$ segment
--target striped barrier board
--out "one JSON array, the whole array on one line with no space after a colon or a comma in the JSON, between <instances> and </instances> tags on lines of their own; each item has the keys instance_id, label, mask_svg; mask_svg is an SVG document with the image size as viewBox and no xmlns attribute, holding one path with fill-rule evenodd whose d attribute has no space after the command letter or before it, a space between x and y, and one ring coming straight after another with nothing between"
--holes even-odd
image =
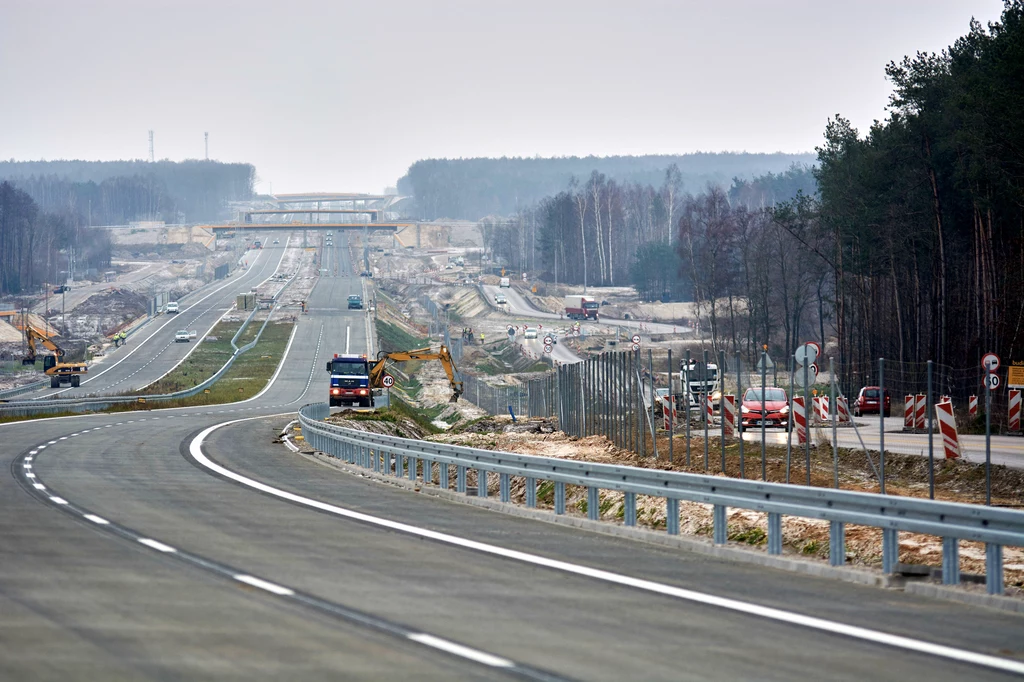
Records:
<instances>
[{"instance_id":1,"label":"striped barrier board","mask_svg":"<svg viewBox=\"0 0 1024 682\"><path fill-rule=\"evenodd\" d=\"M727 436L738 436L737 424L736 403L736 396L732 395L723 395L721 404L722 408L722 415L726 433Z\"/></svg>"},{"instance_id":2,"label":"striped barrier board","mask_svg":"<svg viewBox=\"0 0 1024 682\"><path fill-rule=\"evenodd\" d=\"M1009 389L1008 414L1008 430L1012 432L1021 432L1021 389Z\"/></svg>"},{"instance_id":3,"label":"striped barrier board","mask_svg":"<svg viewBox=\"0 0 1024 682\"><path fill-rule=\"evenodd\" d=\"M707 394L705 402L706 412L706 419L708 424L713 423L713 399L711 394Z\"/></svg>"},{"instance_id":4,"label":"striped barrier board","mask_svg":"<svg viewBox=\"0 0 1024 682\"><path fill-rule=\"evenodd\" d=\"M917 394L915 398L915 422L914 427L918 430L923 430L926 426L926 396L923 394Z\"/></svg>"},{"instance_id":5,"label":"striped barrier board","mask_svg":"<svg viewBox=\"0 0 1024 682\"><path fill-rule=\"evenodd\" d=\"M806 444L808 435L807 426L807 416L805 408L804 396L794 396L793 401L793 416L799 444Z\"/></svg>"},{"instance_id":6,"label":"striped barrier board","mask_svg":"<svg viewBox=\"0 0 1024 682\"><path fill-rule=\"evenodd\" d=\"M904 429L909 430L914 428L914 419L915 399L913 395L909 394L905 396L904 425Z\"/></svg>"},{"instance_id":7,"label":"striped barrier board","mask_svg":"<svg viewBox=\"0 0 1024 682\"><path fill-rule=\"evenodd\" d=\"M666 431L671 431L675 423L677 423L677 417L675 401L675 396L667 396L662 400L664 421L664 427Z\"/></svg>"},{"instance_id":8,"label":"striped barrier board","mask_svg":"<svg viewBox=\"0 0 1024 682\"><path fill-rule=\"evenodd\" d=\"M951 401L936 404L935 409L936 417L939 423L939 428L942 438L946 459L956 459L961 456L961 452L953 409Z\"/></svg>"},{"instance_id":9,"label":"striped barrier board","mask_svg":"<svg viewBox=\"0 0 1024 682\"><path fill-rule=\"evenodd\" d=\"M969 398L969 413L972 419L977 417L978 409L978 397L975 395L970 395Z\"/></svg>"},{"instance_id":10,"label":"striped barrier board","mask_svg":"<svg viewBox=\"0 0 1024 682\"><path fill-rule=\"evenodd\" d=\"M847 398L841 395L837 397L837 417L839 423L846 423L850 422L850 415Z\"/></svg>"},{"instance_id":11,"label":"striped barrier board","mask_svg":"<svg viewBox=\"0 0 1024 682\"><path fill-rule=\"evenodd\" d=\"M830 400L829 396L820 396L818 399L818 419L822 422L826 422L830 420L830 406L829 404Z\"/></svg>"}]
</instances>

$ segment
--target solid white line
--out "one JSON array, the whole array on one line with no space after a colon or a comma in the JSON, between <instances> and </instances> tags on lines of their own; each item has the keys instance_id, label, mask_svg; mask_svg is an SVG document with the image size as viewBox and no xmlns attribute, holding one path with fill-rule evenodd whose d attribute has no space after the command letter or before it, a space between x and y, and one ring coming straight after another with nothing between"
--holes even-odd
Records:
<instances>
[{"instance_id":1,"label":"solid white line","mask_svg":"<svg viewBox=\"0 0 1024 682\"><path fill-rule=\"evenodd\" d=\"M351 326L347 324L346 329L346 334L345 353L348 354L350 353L350 346Z\"/></svg>"},{"instance_id":2,"label":"solid white line","mask_svg":"<svg viewBox=\"0 0 1024 682\"><path fill-rule=\"evenodd\" d=\"M240 574L233 576L236 580L278 595L285 596L293 595L294 591L288 588L271 583L249 575Z\"/></svg>"},{"instance_id":3,"label":"solid white line","mask_svg":"<svg viewBox=\"0 0 1024 682\"><path fill-rule=\"evenodd\" d=\"M177 551L175 548L152 539L146 538L139 538L138 542L158 551L169 553L173 553Z\"/></svg>"},{"instance_id":4,"label":"solid white line","mask_svg":"<svg viewBox=\"0 0 1024 682\"><path fill-rule=\"evenodd\" d=\"M276 488L234 472L210 460L202 451L202 444L208 435L219 428L257 418L248 418L228 421L208 427L197 435L189 445L190 454L201 465L225 477L257 490L325 512L409 534L501 557L662 595L821 631L990 668L1024 674L1024 661L1016 661L828 620L654 582L471 540L343 508Z\"/></svg>"},{"instance_id":5,"label":"solid white line","mask_svg":"<svg viewBox=\"0 0 1024 682\"><path fill-rule=\"evenodd\" d=\"M68 503L67 501L62 498L54 496L51 496L49 499L56 504L61 505L67 505Z\"/></svg>"},{"instance_id":6,"label":"solid white line","mask_svg":"<svg viewBox=\"0 0 1024 682\"><path fill-rule=\"evenodd\" d=\"M108 525L109 521L101 517L91 514L85 514L83 517L99 525Z\"/></svg>"},{"instance_id":7,"label":"solid white line","mask_svg":"<svg viewBox=\"0 0 1024 682\"><path fill-rule=\"evenodd\" d=\"M416 633L408 635L408 639L479 663L493 667L510 668L515 665L512 661L474 649L440 638L424 633Z\"/></svg>"}]
</instances>

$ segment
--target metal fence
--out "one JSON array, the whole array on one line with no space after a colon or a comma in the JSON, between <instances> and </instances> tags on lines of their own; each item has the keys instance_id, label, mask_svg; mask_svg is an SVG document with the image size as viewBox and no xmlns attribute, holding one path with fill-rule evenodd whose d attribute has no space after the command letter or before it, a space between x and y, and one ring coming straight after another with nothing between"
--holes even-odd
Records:
<instances>
[{"instance_id":1,"label":"metal fence","mask_svg":"<svg viewBox=\"0 0 1024 682\"><path fill-rule=\"evenodd\" d=\"M469 494L467 471L476 470L477 488L472 492L481 498L490 495L489 481L497 478L500 501L510 503L513 476L524 480L526 506L537 507L539 486L544 483L554 484L554 513L566 514L566 485L586 487L588 519L600 520L599 491L612 490L624 492L624 525L637 525L637 495L663 498L666 509L666 532L672 536L680 532L679 500L708 504L713 506L713 541L720 545L728 543L727 510L731 507L766 513L768 522L768 554L779 555L782 551L782 516L824 519L830 523L830 564L841 567L845 562L845 526L852 523L882 529L883 572L894 573L898 560L898 532L925 533L943 538L943 584L959 583L959 544L962 539L986 543L986 584L990 595L1004 592L1003 546L1024 546L1024 512L972 505L781 484L777 484L508 453L367 433L322 422L329 412L327 404L319 403L300 408L299 417L306 443L317 450L373 471L446 487L450 486L450 467L454 467L456 492Z\"/></svg>"}]
</instances>

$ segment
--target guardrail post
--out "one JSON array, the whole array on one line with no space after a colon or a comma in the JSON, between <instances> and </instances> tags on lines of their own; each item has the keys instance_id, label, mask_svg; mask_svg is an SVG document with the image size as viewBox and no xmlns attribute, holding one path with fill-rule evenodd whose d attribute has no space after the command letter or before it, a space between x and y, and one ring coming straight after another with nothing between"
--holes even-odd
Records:
<instances>
[{"instance_id":1,"label":"guardrail post","mask_svg":"<svg viewBox=\"0 0 1024 682\"><path fill-rule=\"evenodd\" d=\"M442 490L447 490L449 487L449 479L448 464L443 462L439 464L439 484Z\"/></svg>"},{"instance_id":2,"label":"guardrail post","mask_svg":"<svg viewBox=\"0 0 1024 682\"><path fill-rule=\"evenodd\" d=\"M366 454L366 456L372 458L372 468L374 472L380 473L381 469L381 465L379 453L377 451L367 447L363 449Z\"/></svg>"},{"instance_id":3,"label":"guardrail post","mask_svg":"<svg viewBox=\"0 0 1024 682\"><path fill-rule=\"evenodd\" d=\"M487 471L481 469L477 469L477 473L478 483L477 487L478 489L477 496L481 498L486 498L488 495L488 490Z\"/></svg>"},{"instance_id":4,"label":"guardrail post","mask_svg":"<svg viewBox=\"0 0 1024 682\"><path fill-rule=\"evenodd\" d=\"M717 504L713 506L713 542L717 545L722 545L726 544L728 540L727 517L727 506Z\"/></svg>"},{"instance_id":5,"label":"guardrail post","mask_svg":"<svg viewBox=\"0 0 1024 682\"><path fill-rule=\"evenodd\" d=\"M886 574L891 574L895 572L899 557L898 532L896 529L883 529L883 541L882 554L883 572Z\"/></svg>"},{"instance_id":6,"label":"guardrail post","mask_svg":"<svg viewBox=\"0 0 1024 682\"><path fill-rule=\"evenodd\" d=\"M433 484L433 461L424 458L422 461L422 476L424 484Z\"/></svg>"},{"instance_id":7,"label":"guardrail post","mask_svg":"<svg viewBox=\"0 0 1024 682\"><path fill-rule=\"evenodd\" d=\"M566 506L566 491L564 482L556 481L554 493L555 493L555 513L559 515L565 514Z\"/></svg>"},{"instance_id":8,"label":"guardrail post","mask_svg":"<svg viewBox=\"0 0 1024 682\"><path fill-rule=\"evenodd\" d=\"M467 488L466 479L466 467L462 465L457 465L456 480L456 492L461 493L465 493Z\"/></svg>"},{"instance_id":9,"label":"guardrail post","mask_svg":"<svg viewBox=\"0 0 1024 682\"><path fill-rule=\"evenodd\" d=\"M529 508L537 508L537 483L535 477L526 477L525 482L525 488L526 492L525 496L526 500L526 506Z\"/></svg>"},{"instance_id":10,"label":"guardrail post","mask_svg":"<svg viewBox=\"0 0 1024 682\"><path fill-rule=\"evenodd\" d=\"M395 460L395 476L401 479L404 475L404 467L405 457L400 454L396 454L394 458Z\"/></svg>"},{"instance_id":11,"label":"guardrail post","mask_svg":"<svg viewBox=\"0 0 1024 682\"><path fill-rule=\"evenodd\" d=\"M587 508L588 519L598 521L600 516L599 501L599 488L593 486L588 487Z\"/></svg>"},{"instance_id":12,"label":"guardrail post","mask_svg":"<svg viewBox=\"0 0 1024 682\"><path fill-rule=\"evenodd\" d=\"M417 477L417 465L418 461L417 458L411 457L408 460L408 477L410 481L415 481Z\"/></svg>"},{"instance_id":13,"label":"guardrail post","mask_svg":"<svg viewBox=\"0 0 1024 682\"><path fill-rule=\"evenodd\" d=\"M1001 545L992 543L986 543L986 585L988 594L993 595L1001 595L1004 591L1003 564L1003 549Z\"/></svg>"},{"instance_id":14,"label":"guardrail post","mask_svg":"<svg viewBox=\"0 0 1024 682\"><path fill-rule=\"evenodd\" d=\"M845 562L845 523L832 520L830 523L829 542L829 555L830 565L835 566L842 566Z\"/></svg>"},{"instance_id":15,"label":"guardrail post","mask_svg":"<svg viewBox=\"0 0 1024 682\"><path fill-rule=\"evenodd\" d=\"M502 503L510 503L510 475L506 473L500 473L499 477L500 497Z\"/></svg>"},{"instance_id":16,"label":"guardrail post","mask_svg":"<svg viewBox=\"0 0 1024 682\"><path fill-rule=\"evenodd\" d=\"M679 523L679 503L678 499L672 498L666 498L666 530L669 535L678 535L680 530Z\"/></svg>"},{"instance_id":17,"label":"guardrail post","mask_svg":"<svg viewBox=\"0 0 1024 682\"><path fill-rule=\"evenodd\" d=\"M959 554L959 539L955 537L944 537L943 542L942 565L942 583L948 585L957 585L960 581Z\"/></svg>"},{"instance_id":18,"label":"guardrail post","mask_svg":"<svg viewBox=\"0 0 1024 682\"><path fill-rule=\"evenodd\" d=\"M626 492L624 496L624 525L631 527L636 526L636 494L631 492Z\"/></svg>"},{"instance_id":19,"label":"guardrail post","mask_svg":"<svg viewBox=\"0 0 1024 682\"><path fill-rule=\"evenodd\" d=\"M783 540L781 518L781 514L774 512L768 512L768 531L767 535L768 543L768 555L781 555L782 551Z\"/></svg>"}]
</instances>

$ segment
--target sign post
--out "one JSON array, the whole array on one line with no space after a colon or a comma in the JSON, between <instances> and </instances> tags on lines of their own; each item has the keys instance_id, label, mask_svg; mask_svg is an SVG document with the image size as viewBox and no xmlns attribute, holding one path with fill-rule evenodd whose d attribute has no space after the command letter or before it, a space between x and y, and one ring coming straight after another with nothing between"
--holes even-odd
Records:
<instances>
[{"instance_id":1,"label":"sign post","mask_svg":"<svg viewBox=\"0 0 1024 682\"><path fill-rule=\"evenodd\" d=\"M985 377L985 385L986 435L985 441L986 459L985 474L986 480L986 505L991 505L991 394L1000 384L999 377L996 373L1000 365L1000 358L995 353L989 352L982 357L981 364L987 373Z\"/></svg>"}]
</instances>

